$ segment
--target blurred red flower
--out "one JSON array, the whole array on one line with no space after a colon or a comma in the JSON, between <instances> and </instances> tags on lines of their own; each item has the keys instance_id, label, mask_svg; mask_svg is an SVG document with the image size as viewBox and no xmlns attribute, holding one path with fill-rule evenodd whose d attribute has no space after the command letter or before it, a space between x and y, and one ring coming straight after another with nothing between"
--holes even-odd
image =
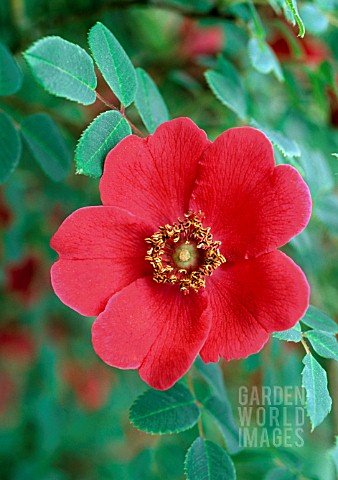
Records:
<instances>
[{"instance_id":1,"label":"blurred red flower","mask_svg":"<svg viewBox=\"0 0 338 480\"><path fill-rule=\"evenodd\" d=\"M11 223L13 215L6 202L4 198L4 196L2 190L0 190L0 228L8 228Z\"/></svg>"},{"instance_id":2,"label":"blurred red flower","mask_svg":"<svg viewBox=\"0 0 338 480\"><path fill-rule=\"evenodd\" d=\"M333 95L335 94L329 94L330 102L330 115L331 123L334 127L338 127L338 99Z\"/></svg>"},{"instance_id":3,"label":"blurred red flower","mask_svg":"<svg viewBox=\"0 0 338 480\"><path fill-rule=\"evenodd\" d=\"M338 127L338 97L336 92L332 87L328 87L327 90L328 97L330 109L330 117L331 123L334 127ZM337 88L338 86L338 76L336 74L335 80Z\"/></svg>"},{"instance_id":4,"label":"blurred red flower","mask_svg":"<svg viewBox=\"0 0 338 480\"><path fill-rule=\"evenodd\" d=\"M11 322L0 327L0 357L10 362L19 363L28 366L35 359L36 353L36 344L29 330L24 328Z\"/></svg>"},{"instance_id":5,"label":"blurred red flower","mask_svg":"<svg viewBox=\"0 0 338 480\"><path fill-rule=\"evenodd\" d=\"M78 403L85 409L91 411L99 409L107 402L112 383L112 378L108 371L101 365L97 365L85 366L78 362L74 361L66 363L63 367L63 376L65 380L74 392Z\"/></svg>"},{"instance_id":6,"label":"blurred red flower","mask_svg":"<svg viewBox=\"0 0 338 480\"><path fill-rule=\"evenodd\" d=\"M125 138L108 154L100 187L103 206L82 208L67 218L52 239L51 244L61 257L52 269L52 282L55 292L64 303L85 316L99 315L92 328L93 345L98 355L108 364L123 369L138 369L141 377L154 388L165 389L173 385L189 368L199 353L205 362L245 357L260 350L267 341L271 332L288 329L304 314L309 302L309 286L301 269L288 257L276 249L287 242L307 225L311 211L311 200L308 188L297 171L289 165L275 166L272 145L264 134L250 127L234 128L223 133L212 143L190 119L181 118L163 124L151 135L144 139L132 135Z\"/></svg>"},{"instance_id":7,"label":"blurred red flower","mask_svg":"<svg viewBox=\"0 0 338 480\"><path fill-rule=\"evenodd\" d=\"M219 53L222 49L224 41L224 32L222 27L218 25L210 26L201 26L196 22L190 19L185 19L182 25L181 32L181 39L180 51L186 58L194 58L198 56L213 56Z\"/></svg>"},{"instance_id":8,"label":"blurred red flower","mask_svg":"<svg viewBox=\"0 0 338 480\"><path fill-rule=\"evenodd\" d=\"M297 38L290 28L289 39L280 32L276 33L274 37L268 42L280 61L283 62L297 61L309 66L315 67L329 58L330 54L326 45L318 39L307 35L301 39ZM299 56L296 56L293 50L290 38L295 45L299 51Z\"/></svg>"},{"instance_id":9,"label":"blurred red flower","mask_svg":"<svg viewBox=\"0 0 338 480\"><path fill-rule=\"evenodd\" d=\"M25 305L31 305L38 299L41 292L46 287L46 273L43 265L43 261L36 254L29 253L18 262L9 264L6 268L6 276L5 280L7 293L13 295L21 301Z\"/></svg>"},{"instance_id":10,"label":"blurred red flower","mask_svg":"<svg viewBox=\"0 0 338 480\"><path fill-rule=\"evenodd\" d=\"M15 384L12 379L10 375L5 371L0 371L0 386L1 384L0 393L0 416L6 414L8 409L11 405L16 396L17 391Z\"/></svg>"}]
</instances>

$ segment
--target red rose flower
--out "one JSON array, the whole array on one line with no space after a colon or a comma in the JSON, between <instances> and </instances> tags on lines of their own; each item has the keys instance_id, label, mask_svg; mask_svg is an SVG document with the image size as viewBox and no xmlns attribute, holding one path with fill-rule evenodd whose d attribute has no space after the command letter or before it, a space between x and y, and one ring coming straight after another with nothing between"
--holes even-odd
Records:
<instances>
[{"instance_id":1,"label":"red rose flower","mask_svg":"<svg viewBox=\"0 0 338 480\"><path fill-rule=\"evenodd\" d=\"M267 341L270 333L291 328L305 312L309 299L309 286L301 269L288 257L276 249L304 229L310 217L311 200L308 188L297 171L289 165L275 166L272 145L263 133L250 127L236 128L226 131L212 143L207 139L206 134L187 118L181 118L163 124L151 135L144 139L131 135L122 140L107 156L100 189L103 206L80 209L67 218L50 242L61 257L52 269L52 283L55 291L62 301L83 315L98 316L92 328L93 345L97 353L107 364L124 369L138 369L141 377L154 388L167 389L185 374L199 353L205 362L245 357L260 350Z\"/></svg>"}]
</instances>

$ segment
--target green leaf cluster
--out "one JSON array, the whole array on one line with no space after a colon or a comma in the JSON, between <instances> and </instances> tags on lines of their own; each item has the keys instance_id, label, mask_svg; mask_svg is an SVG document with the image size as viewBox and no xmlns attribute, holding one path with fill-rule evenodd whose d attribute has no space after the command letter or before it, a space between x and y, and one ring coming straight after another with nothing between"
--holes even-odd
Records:
<instances>
[{"instance_id":1,"label":"green leaf cluster","mask_svg":"<svg viewBox=\"0 0 338 480\"><path fill-rule=\"evenodd\" d=\"M85 50L77 45L56 36L45 37L38 41L25 51L24 55L36 80L50 93L82 104L86 106L94 103L98 99L104 102L106 106L114 109L98 116L86 129L83 133L76 149L75 157L78 173L98 178L102 175L104 160L108 152L124 138L132 133L130 123L125 116L124 109L129 106L135 101L135 105L147 129L151 133L162 123L169 119L168 111L163 99L156 85L149 75L142 69L135 69L127 54L117 39L106 26L99 22L90 29L88 36L88 41L90 49L96 64L113 93L120 102L120 108L111 105L97 92L97 79L92 58Z\"/></svg>"},{"instance_id":2,"label":"green leaf cluster","mask_svg":"<svg viewBox=\"0 0 338 480\"><path fill-rule=\"evenodd\" d=\"M305 342L307 339L316 353L321 357L338 361L338 343L335 336L338 332L338 324L323 312L316 308L310 305L304 316L301 319L294 327L288 330L272 334L276 339L297 342ZM327 375L325 370L309 351L303 359L304 368L302 372L303 384L307 394L307 402L306 407L313 429L319 425L325 418L331 410L332 401L330 395L327 385ZM302 331L301 324L311 329Z\"/></svg>"},{"instance_id":3,"label":"green leaf cluster","mask_svg":"<svg viewBox=\"0 0 338 480\"><path fill-rule=\"evenodd\" d=\"M70 150L60 130L54 121L49 115L41 113L30 115L23 119L19 124L8 114L1 110L0 112L0 183L5 182L17 167L26 144L32 156L38 163L44 172L54 181L60 181L68 174L69 170L71 157ZM0 95L5 97L15 94L22 88L23 76L20 67L6 46L0 43Z\"/></svg>"},{"instance_id":4,"label":"green leaf cluster","mask_svg":"<svg viewBox=\"0 0 338 480\"><path fill-rule=\"evenodd\" d=\"M205 364L199 357L195 363L196 370L208 386L209 393L200 400L196 396L194 388L190 383L190 389L186 388L182 383L178 383L167 391L158 391L149 389L137 398L130 409L130 420L135 427L148 433L161 435L171 433L183 432L199 424L199 430L201 434L202 419L201 415L206 414L214 421L222 436L230 455L240 452L239 443L239 433L227 395L220 366L216 364ZM235 468L230 456L218 445L211 441L205 439L203 434L193 442L186 455L185 464L186 477L190 479L204 479L225 478L236 479Z\"/></svg>"}]
</instances>

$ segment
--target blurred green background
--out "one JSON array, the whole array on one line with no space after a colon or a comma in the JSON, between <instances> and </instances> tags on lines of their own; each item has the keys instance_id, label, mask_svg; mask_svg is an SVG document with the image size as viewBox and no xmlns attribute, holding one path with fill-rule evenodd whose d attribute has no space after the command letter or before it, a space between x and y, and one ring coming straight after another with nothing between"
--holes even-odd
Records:
<instances>
[{"instance_id":1,"label":"blurred green background","mask_svg":"<svg viewBox=\"0 0 338 480\"><path fill-rule=\"evenodd\" d=\"M302 173L311 190L314 207L310 226L284 249L305 271L312 288L311 302L338 320L338 233L337 158L331 154L338 152L338 104L336 78L338 55L338 5L336 1L297 2L307 30L304 40L297 37L298 28L287 23L279 1L246 2L202 0L193 1L35 0L0 0L0 40L15 56L23 75L22 87L14 94L0 96L0 110L12 118L16 128L31 114L48 113L60 130L69 166L60 181L53 180L53 175L37 163L28 144L24 141L19 165L0 189L1 272L0 367L0 478L14 480L123 479L127 480L184 479L184 454L197 435L197 427L178 435L153 436L136 430L128 421L128 409L133 401L146 387L136 373L109 368L95 354L91 345L91 319L83 318L63 305L53 293L49 282L49 269L56 256L49 246L49 240L65 217L77 208L100 203L97 180L75 174L73 152L81 132L105 108L99 101L87 108L49 95L35 82L21 54L31 43L45 35L58 35L87 49L87 31L98 19L111 29L136 65L146 69L158 86L167 104L171 117L189 116L213 139L225 129L248 122L252 117L275 138L277 163L291 163ZM332 413L312 434L307 420L304 447L295 449L267 447L245 450L233 456L239 480L309 479L332 480L336 477L331 453L338 430L338 369L334 360L319 360L327 370L333 405ZM301 346L272 339L261 353L242 361L221 364L227 390L236 418L238 402L238 388L242 385L301 385L302 356L304 352ZM248 121L239 120L235 112L219 101L208 87L204 74L207 69L221 69L220 56L234 67L240 79L240 85L229 84L235 95L243 96L248 108ZM249 48L250 39L261 39L273 55L258 57ZM207 436L224 442L208 416L204 420ZM128 116L136 126L147 133L133 105L128 110ZM116 100L102 78L99 82L99 92L112 103ZM194 372L198 394L203 396L207 387Z\"/></svg>"}]
</instances>

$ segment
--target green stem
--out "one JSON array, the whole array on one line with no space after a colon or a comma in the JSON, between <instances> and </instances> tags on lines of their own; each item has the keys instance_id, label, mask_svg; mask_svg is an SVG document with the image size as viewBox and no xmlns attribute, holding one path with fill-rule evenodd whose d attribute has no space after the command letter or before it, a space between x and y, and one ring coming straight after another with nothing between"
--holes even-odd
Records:
<instances>
[{"instance_id":1,"label":"green stem","mask_svg":"<svg viewBox=\"0 0 338 480\"><path fill-rule=\"evenodd\" d=\"M306 352L306 354L311 354L311 352L306 342L304 336L301 340L301 342Z\"/></svg>"},{"instance_id":2,"label":"green stem","mask_svg":"<svg viewBox=\"0 0 338 480\"><path fill-rule=\"evenodd\" d=\"M187 374L187 379L188 387L190 391L195 399L196 403L200 408L201 406L201 404L197 401L192 379L191 370L189 370ZM200 436L204 439L205 439L205 437L202 420L201 415L198 420L198 428Z\"/></svg>"}]
</instances>

